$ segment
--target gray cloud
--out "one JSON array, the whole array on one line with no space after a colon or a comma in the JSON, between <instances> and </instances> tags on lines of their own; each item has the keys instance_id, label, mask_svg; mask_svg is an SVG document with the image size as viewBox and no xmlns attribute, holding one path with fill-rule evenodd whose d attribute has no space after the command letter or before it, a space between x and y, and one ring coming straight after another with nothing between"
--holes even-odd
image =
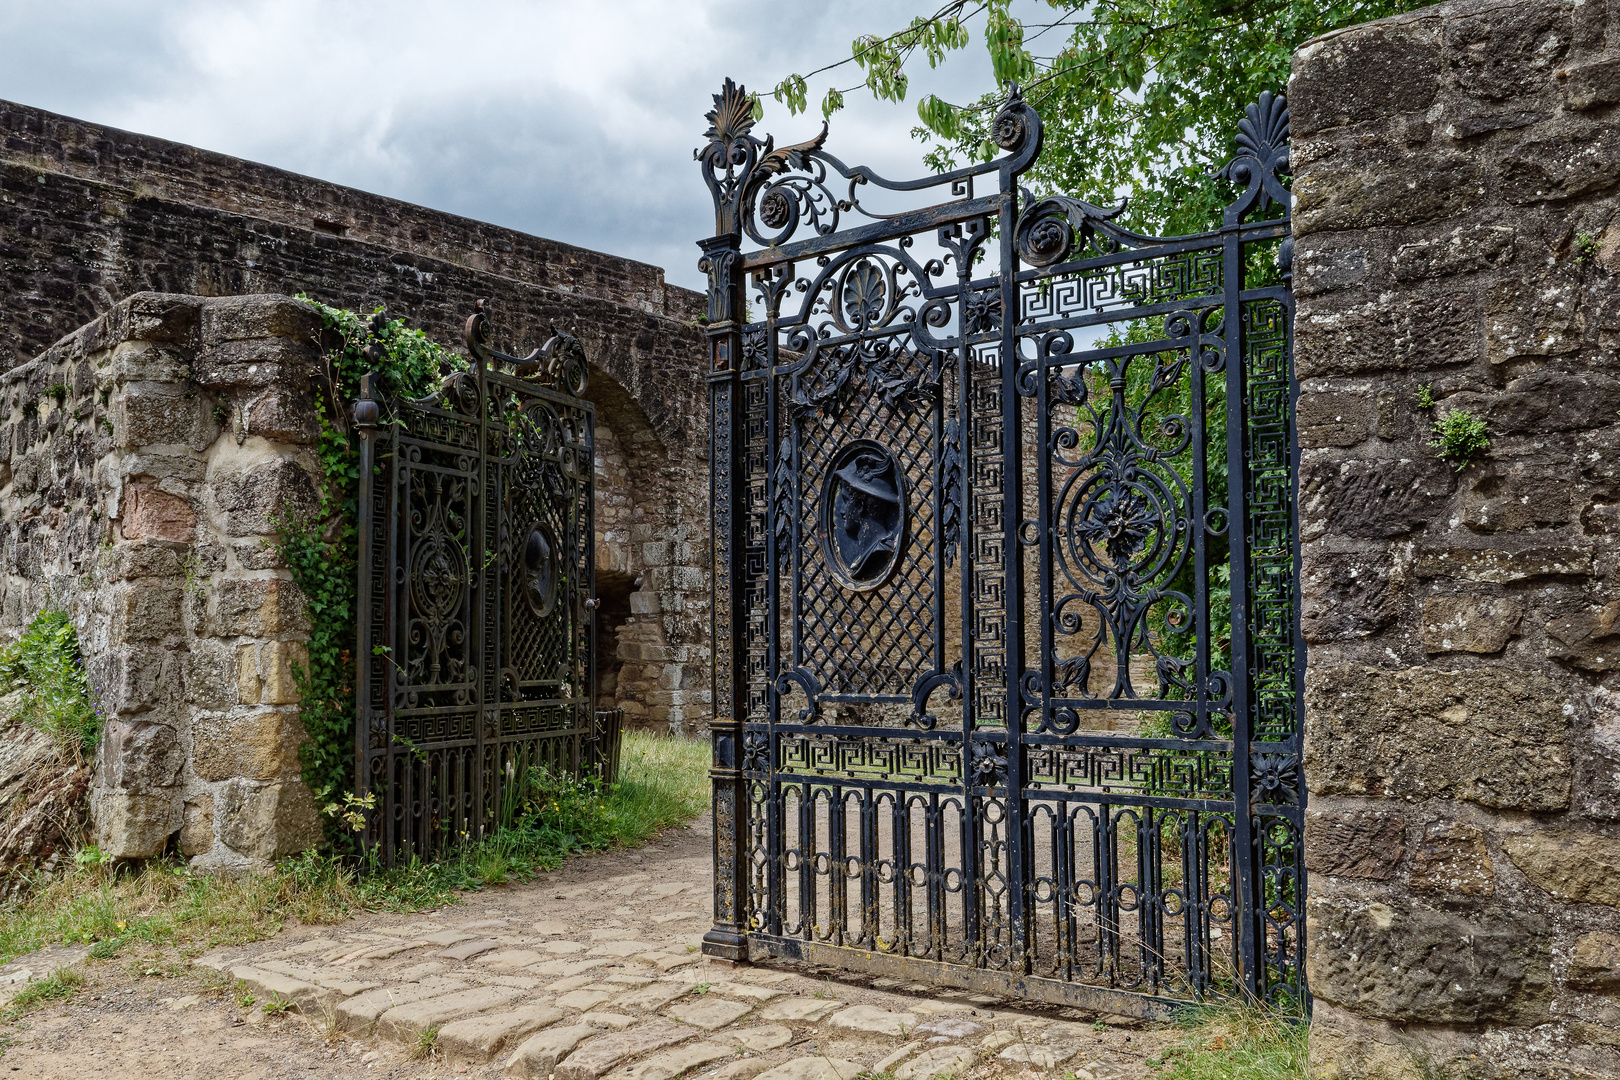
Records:
<instances>
[{"instance_id":1,"label":"gray cloud","mask_svg":"<svg viewBox=\"0 0 1620 1080\"><path fill-rule=\"evenodd\" d=\"M896 0L803 2L626 0L592 4L515 0L460 2L332 0L13 0L0 4L0 97L287 168L344 184L663 266L676 283L700 288L694 241L711 230L713 213L690 153L699 142L710 97L726 75L763 92L790 71L805 71L845 54L856 35L899 28L924 5ZM988 65L977 43L936 73L921 67L911 102L894 106L851 94L851 107L834 118L829 150L895 177L920 174L921 146L910 138L916 96L931 90L960 101L990 87ZM805 137L820 126L816 115L794 117L768 99L764 127L786 142Z\"/></svg>"}]
</instances>

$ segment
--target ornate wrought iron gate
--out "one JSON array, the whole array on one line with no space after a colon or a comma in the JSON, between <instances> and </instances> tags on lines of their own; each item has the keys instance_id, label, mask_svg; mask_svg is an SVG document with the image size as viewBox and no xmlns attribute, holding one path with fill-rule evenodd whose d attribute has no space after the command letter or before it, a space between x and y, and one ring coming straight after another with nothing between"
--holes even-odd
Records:
<instances>
[{"instance_id":1,"label":"ornate wrought iron gate","mask_svg":"<svg viewBox=\"0 0 1620 1080\"><path fill-rule=\"evenodd\" d=\"M362 840L390 862L413 853L426 857L495 829L517 809L529 766L576 774L592 764L594 671L593 406L584 399L588 363L577 339L559 334L524 359L491 350L489 325L481 301L465 332L473 366L446 379L438 392L422 400L374 397L368 375L353 410L360 446L356 787L376 797Z\"/></svg>"},{"instance_id":2,"label":"ornate wrought iron gate","mask_svg":"<svg viewBox=\"0 0 1620 1080\"><path fill-rule=\"evenodd\" d=\"M1117 213L1063 195L1035 199L1017 186L1042 149L1042 121L1015 93L993 121L999 159L919 181L891 182L824 152L825 136L783 148L753 135L749 95L727 80L698 158L716 205L716 236L705 241L713 420L715 925L703 948L719 958L772 954L1145 1016L1179 1001L1242 991L1273 1000L1303 997L1300 731L1303 649L1298 629L1294 400L1286 107L1268 94L1247 110L1226 175L1238 192L1218 230L1170 239L1135 235L1110 221Z\"/></svg>"}]
</instances>

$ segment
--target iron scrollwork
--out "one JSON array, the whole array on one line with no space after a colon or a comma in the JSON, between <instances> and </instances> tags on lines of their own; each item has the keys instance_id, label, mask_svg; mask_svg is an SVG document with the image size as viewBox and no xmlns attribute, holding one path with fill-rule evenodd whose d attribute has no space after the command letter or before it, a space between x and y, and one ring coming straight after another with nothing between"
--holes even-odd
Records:
<instances>
[{"instance_id":1,"label":"iron scrollwork","mask_svg":"<svg viewBox=\"0 0 1620 1080\"><path fill-rule=\"evenodd\" d=\"M1294 490L1287 106L1264 94L1238 123L1237 153L1220 174L1238 191L1217 230L1171 238L1127 229L1123 207L1020 188L1042 147L1041 119L1014 90L990 126L1002 156L937 176L897 182L828 154L826 134L782 148L754 134L753 98L727 80L697 155L715 203L717 236L701 241L710 278L716 551L716 744L743 748L739 773L716 763L717 919L704 950L733 959L761 951L836 964L850 953L971 968L974 984L1104 1011L1144 1013L1225 992L1301 1001L1303 787L1299 777L1301 687Z\"/></svg>"}]
</instances>

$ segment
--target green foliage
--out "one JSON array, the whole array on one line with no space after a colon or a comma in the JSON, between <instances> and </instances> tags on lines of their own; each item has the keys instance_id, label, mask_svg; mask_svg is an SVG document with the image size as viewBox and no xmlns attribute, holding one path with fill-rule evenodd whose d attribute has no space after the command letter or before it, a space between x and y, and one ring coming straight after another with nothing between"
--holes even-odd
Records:
<instances>
[{"instance_id":1,"label":"green foliage","mask_svg":"<svg viewBox=\"0 0 1620 1080\"><path fill-rule=\"evenodd\" d=\"M1429 444L1438 451L1440 457L1453 463L1457 471L1462 471L1474 457L1490 446L1485 420L1461 409L1446 413L1435 421L1433 428L1434 437Z\"/></svg>"},{"instance_id":2,"label":"green foliage","mask_svg":"<svg viewBox=\"0 0 1620 1080\"><path fill-rule=\"evenodd\" d=\"M790 75L775 88L775 97L795 113L805 110L813 76L851 65L865 75L843 93L863 86L878 99L904 101L910 86L906 70L921 55L932 68L971 43L976 29L988 52L996 82L976 103L950 103L929 94L918 102L919 136L930 144L925 161L938 171L995 154L988 127L1009 83L1019 83L1046 123L1046 151L1026 182L1032 188L1108 201L1129 195L1131 203L1121 222L1134 229L1166 235L1200 231L1213 222L1234 191L1213 173L1233 154L1233 137L1244 107L1264 91L1282 92L1287 83L1293 49L1317 34L1422 6L1428 0L1261 0L1216 4L1198 0L1046 0L1052 18L1026 21L1012 14L1012 0L951 0L896 33L858 38L847 57L803 76ZM828 96L822 106L828 114L842 101Z\"/></svg>"},{"instance_id":3,"label":"green foliage","mask_svg":"<svg viewBox=\"0 0 1620 1080\"><path fill-rule=\"evenodd\" d=\"M295 667L294 675L301 697L301 715L310 738L300 749L304 779L325 799L353 789L354 606L356 585L358 465L349 410L365 374L372 373L375 396L422 397L434 389L444 374L467 367L465 360L397 320L385 319L381 307L369 321L350 311L330 307L300 295L320 316L333 346L325 352L325 384L317 404L322 423L317 449L323 477L321 506L312 520L283 520L279 552L308 600L312 627L308 665ZM363 354L370 344L381 350L376 361Z\"/></svg>"},{"instance_id":4,"label":"green foliage","mask_svg":"<svg viewBox=\"0 0 1620 1080\"><path fill-rule=\"evenodd\" d=\"M1177 1018L1185 1033L1181 1043L1165 1051L1159 1061L1148 1064L1161 1066L1158 1080L1303 1080L1307 1076L1308 1026L1302 1016L1250 1005L1200 1007L1184 1010Z\"/></svg>"},{"instance_id":5,"label":"green foliage","mask_svg":"<svg viewBox=\"0 0 1620 1080\"><path fill-rule=\"evenodd\" d=\"M1415 395L1416 404L1419 409L1425 410L1432 409L1435 405L1432 389L1432 384L1423 384L1418 386Z\"/></svg>"},{"instance_id":6,"label":"green foliage","mask_svg":"<svg viewBox=\"0 0 1620 1080\"><path fill-rule=\"evenodd\" d=\"M535 787L521 825L457 848L441 861L383 869L313 850L281 861L271 874L230 877L195 871L182 862L152 860L137 872L120 871L108 860L95 856L77 859L65 877L42 879L19 899L0 906L0 964L53 942L84 943L107 953L125 953L144 948L177 947L189 953L269 937L292 918L309 925L333 923L365 911L407 912L454 903L457 892L528 879L560 865L573 852L639 845L664 828L682 824L707 809L710 789L708 741L626 733L622 755L621 782L604 791L578 784Z\"/></svg>"},{"instance_id":7,"label":"green foliage","mask_svg":"<svg viewBox=\"0 0 1620 1080\"><path fill-rule=\"evenodd\" d=\"M62 968L43 978L29 982L0 1008L0 1022L12 1022L44 1002L71 997L83 987L85 980L79 972L70 968Z\"/></svg>"},{"instance_id":8,"label":"green foliage","mask_svg":"<svg viewBox=\"0 0 1620 1080\"><path fill-rule=\"evenodd\" d=\"M76 634L67 612L48 607L32 621L18 641L0 650L0 693L22 692L17 718L49 734L75 756L92 750L100 736L103 721L92 698Z\"/></svg>"},{"instance_id":9,"label":"green foliage","mask_svg":"<svg viewBox=\"0 0 1620 1080\"><path fill-rule=\"evenodd\" d=\"M65 383L57 382L52 384L47 388L46 393L60 406L64 403L71 389Z\"/></svg>"},{"instance_id":10,"label":"green foliage","mask_svg":"<svg viewBox=\"0 0 1620 1080\"><path fill-rule=\"evenodd\" d=\"M1577 235L1572 247L1573 261L1580 263L1587 262L1596 255L1599 247L1599 237L1593 234L1582 233Z\"/></svg>"}]
</instances>

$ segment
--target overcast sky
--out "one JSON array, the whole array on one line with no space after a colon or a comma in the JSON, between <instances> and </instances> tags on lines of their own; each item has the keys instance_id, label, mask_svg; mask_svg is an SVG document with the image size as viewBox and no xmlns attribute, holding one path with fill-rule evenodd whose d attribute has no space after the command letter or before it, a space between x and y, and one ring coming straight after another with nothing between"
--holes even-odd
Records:
<instances>
[{"instance_id":1,"label":"overcast sky","mask_svg":"<svg viewBox=\"0 0 1620 1080\"><path fill-rule=\"evenodd\" d=\"M897 30L934 0L573 0L0 0L0 97L265 163L400 199L664 266L672 282L701 288L694 240L712 231L712 210L694 161L712 95L726 75L764 93L783 77L844 57L856 35ZM920 63L906 104L876 103L862 92L834 119L828 149L850 163L865 163L890 176L921 175L923 145L910 138L917 99L926 91L964 102L992 87L977 23L972 45L936 72ZM795 117L767 97L763 128L784 144L819 130L819 111ZM825 76L812 83L812 103L829 84Z\"/></svg>"}]
</instances>

